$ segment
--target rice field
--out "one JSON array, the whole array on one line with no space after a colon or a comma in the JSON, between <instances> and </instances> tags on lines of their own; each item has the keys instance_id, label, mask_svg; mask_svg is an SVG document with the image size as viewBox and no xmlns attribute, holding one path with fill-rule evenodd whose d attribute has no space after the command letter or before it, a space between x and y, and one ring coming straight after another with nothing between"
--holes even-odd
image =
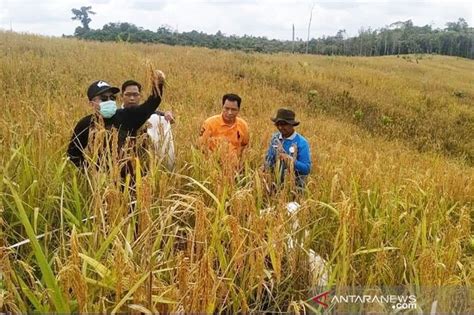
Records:
<instances>
[{"instance_id":1,"label":"rice field","mask_svg":"<svg viewBox=\"0 0 474 315\"><path fill-rule=\"evenodd\" d=\"M437 312L473 312L474 248L473 218L474 176L474 61L442 56L335 57L281 54L269 55L213 50L201 48L121 43L101 43L0 32L0 95L3 103L0 118L0 311L19 313L35 312L132 313L180 312L326 312L310 298L330 288L376 288L405 286L418 296L416 312L431 312L433 305L422 289L467 288L467 298L460 304L448 294L438 298ZM76 121L91 112L85 92L91 81L103 79L117 86L129 78L144 83L146 95L150 92L146 65L150 62L168 75L161 110L172 110L177 120L173 127L177 164L173 172L167 171L156 159L136 160L136 191L121 188L116 166L83 174L68 161L65 153ZM296 129L310 141L313 169L303 196L298 197L299 211L289 215L286 204L292 200L291 182L272 196L266 189L268 176L260 171L268 142L275 128L270 120L280 106L294 109L301 124ZM232 177L218 156L206 156L197 148L200 126L207 117L219 113L223 93L237 93L243 98L240 116L250 124L250 144L244 156L243 173ZM386 304L363 304L363 312L393 312ZM308 258L311 253L318 255L319 263L316 269Z\"/></svg>"}]
</instances>

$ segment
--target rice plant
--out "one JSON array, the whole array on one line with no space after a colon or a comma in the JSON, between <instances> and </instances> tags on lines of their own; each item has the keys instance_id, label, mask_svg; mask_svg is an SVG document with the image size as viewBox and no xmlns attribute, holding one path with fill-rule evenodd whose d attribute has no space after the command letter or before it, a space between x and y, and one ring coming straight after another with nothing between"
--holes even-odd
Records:
<instances>
[{"instance_id":1,"label":"rice plant","mask_svg":"<svg viewBox=\"0 0 474 315\"><path fill-rule=\"evenodd\" d=\"M473 273L472 221L474 188L473 153L473 61L437 56L413 64L394 57L366 58L248 54L199 48L120 43L98 43L0 32L0 78L3 113L0 119L0 272L0 310L6 312L210 312L324 312L311 298L323 287L376 287L409 285L420 291L422 287L472 287ZM105 79L117 85L130 78L146 83L148 61L163 70L169 78L161 108L173 110L178 122L173 126L177 165L171 173L152 154L146 159L130 158L136 174L123 180L120 176L120 163L112 153L103 166L81 173L66 159L65 152L75 122L89 111L85 88L95 79ZM269 192L269 175L262 173L263 156L274 127L269 118L282 106L294 108L302 125L296 130L309 139L314 167L304 194L296 198L300 209L292 215L286 208L293 199L291 181L278 191ZM200 125L206 117L220 112L220 97L226 92L237 92L243 98L241 115L250 123L251 142L243 157L241 173L234 177L218 154L206 155L197 147ZM453 309L453 299L439 299L438 312ZM308 258L311 252L320 258L317 270ZM431 306L420 303L418 311L429 312ZM472 303L461 307L463 312L473 311ZM391 123L381 124L382 117L391 117ZM462 89L463 99L452 95Z\"/></svg>"}]
</instances>

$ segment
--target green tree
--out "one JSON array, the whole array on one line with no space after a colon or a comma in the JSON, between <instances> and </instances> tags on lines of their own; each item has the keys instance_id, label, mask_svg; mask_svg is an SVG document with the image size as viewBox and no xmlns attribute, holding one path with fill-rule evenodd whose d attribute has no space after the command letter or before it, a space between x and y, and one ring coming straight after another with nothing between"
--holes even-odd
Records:
<instances>
[{"instance_id":1,"label":"green tree","mask_svg":"<svg viewBox=\"0 0 474 315\"><path fill-rule=\"evenodd\" d=\"M72 20L77 20L81 22L82 23L82 27L77 27L75 31L75 36L80 36L90 31L89 24L91 22L91 18L88 16L96 14L96 13L92 11L92 7L90 6L83 6L79 9L74 8L71 10L73 14Z\"/></svg>"},{"instance_id":2,"label":"green tree","mask_svg":"<svg viewBox=\"0 0 474 315\"><path fill-rule=\"evenodd\" d=\"M459 18L457 22L450 22L446 23L447 28L445 29L449 31L454 31L458 32L467 30L468 28L468 23L463 18Z\"/></svg>"},{"instance_id":3,"label":"green tree","mask_svg":"<svg viewBox=\"0 0 474 315\"><path fill-rule=\"evenodd\" d=\"M284 41L246 35L242 36L232 35L228 36L219 31L214 34L208 34L194 30L180 33L172 30L169 26L162 25L155 31L146 30L133 24L124 22L106 24L101 29L91 30L88 25L90 21L89 14L94 14L89 7L82 7L81 10L72 9L76 20L80 20L84 25L76 29L75 36L84 39L103 41L118 41L156 43L161 43L171 45L198 46L218 49L241 50L247 52L256 52L273 53L282 52L305 53L331 55L374 56L398 54L427 53L433 53L474 58L474 28L470 27L464 19L447 23L447 27L443 29L433 29L431 25L415 26L411 20L396 22L379 29L361 28L358 35L353 37L348 37L344 29L339 30L334 36L323 36L317 39L313 38L308 42L301 39L294 41Z\"/></svg>"}]
</instances>

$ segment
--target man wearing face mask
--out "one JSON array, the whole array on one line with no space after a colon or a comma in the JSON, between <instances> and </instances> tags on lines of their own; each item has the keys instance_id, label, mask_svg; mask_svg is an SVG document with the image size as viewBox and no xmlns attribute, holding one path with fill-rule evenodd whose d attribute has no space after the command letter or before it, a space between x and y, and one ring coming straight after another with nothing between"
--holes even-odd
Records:
<instances>
[{"instance_id":1,"label":"man wearing face mask","mask_svg":"<svg viewBox=\"0 0 474 315\"><path fill-rule=\"evenodd\" d=\"M165 78L163 73L158 70L153 80L153 92L145 102L140 106L129 108L118 109L115 102L116 96L120 89L112 86L103 80L93 82L88 88L87 93L89 103L94 109L94 113L84 117L79 121L75 127L67 152L70 159L77 167L81 168L88 165L84 154L89 144L91 131L103 128L108 131L117 130L117 143L111 143L110 147L119 149L120 150L129 136L136 136L137 131L155 111L160 104L163 91L163 87ZM111 136L110 139L115 139Z\"/></svg>"}]
</instances>

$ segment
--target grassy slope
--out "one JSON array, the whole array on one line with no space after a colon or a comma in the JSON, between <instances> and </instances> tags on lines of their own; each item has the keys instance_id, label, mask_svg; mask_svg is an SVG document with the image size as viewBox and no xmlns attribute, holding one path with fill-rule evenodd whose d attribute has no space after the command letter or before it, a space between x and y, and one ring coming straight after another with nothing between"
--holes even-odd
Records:
<instances>
[{"instance_id":1,"label":"grassy slope","mask_svg":"<svg viewBox=\"0 0 474 315\"><path fill-rule=\"evenodd\" d=\"M63 296L73 308L91 311L111 310L122 302L140 304L152 310L210 310L230 307L236 310L287 309L308 298L312 287L299 252L287 249L282 235L290 227L284 215L285 194L268 199L259 187L259 175L254 171L261 163L267 141L274 129L269 119L280 105L295 108L302 123L298 130L309 139L313 150L314 171L299 219L311 228L304 247L312 248L331 263L331 283L342 285L388 285L403 284L434 285L464 285L472 283L472 250L469 245L472 222L473 170L469 165L472 161L474 63L468 60L436 56L425 57L417 61L394 57L362 58L275 55L269 56L175 47L84 42L0 33L0 88L4 111L0 120L0 157L3 180L0 186L2 196L5 242L12 244L26 237L27 224L17 216L21 203L36 234L61 229L40 243L64 292ZM148 58L169 77L163 108L172 109L178 118L174 131L178 154L178 174L155 172L142 179L137 213L125 221L128 196L99 176L88 182L64 161L64 152L74 123L89 111L84 94L90 81L100 78L116 84L130 78L147 82L144 64ZM252 132L244 179L237 185L223 181L216 163L189 149L196 141L201 121L218 111L221 95L231 90L243 96L242 116L248 121ZM37 266L40 254L27 245L5 256L7 307L25 309L61 309L61 297L53 296L46 302L42 286L55 287L46 281L34 282L48 267L32 272L28 266ZM270 217L257 215L260 209L273 204L278 214ZM107 209L108 215L94 223L80 223L81 219L94 214L102 215ZM182 235L188 239L187 250L179 255L175 244ZM15 272L31 289L30 294L14 291L20 284ZM266 302L265 286L274 282L272 303ZM94 258L102 263L107 273L101 273L85 256ZM137 240L133 232L134 220L139 222L142 237ZM152 282L146 276L149 269L156 270ZM80 237L70 235L74 224ZM65 293L70 286L74 293L71 297ZM462 92L464 97L454 96L453 92ZM271 265L263 257L271 257Z\"/></svg>"}]
</instances>

